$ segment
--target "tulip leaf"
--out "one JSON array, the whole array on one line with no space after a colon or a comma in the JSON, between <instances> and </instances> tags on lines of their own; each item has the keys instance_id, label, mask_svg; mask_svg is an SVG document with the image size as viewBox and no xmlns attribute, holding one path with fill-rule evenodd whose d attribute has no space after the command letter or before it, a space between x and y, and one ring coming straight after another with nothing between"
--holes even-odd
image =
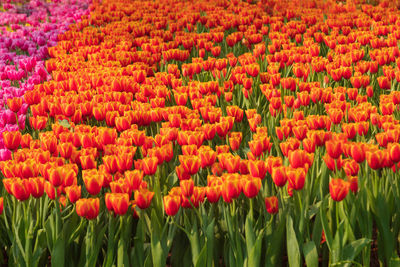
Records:
<instances>
[{"instance_id":1,"label":"tulip leaf","mask_svg":"<svg viewBox=\"0 0 400 267\"><path fill-rule=\"evenodd\" d=\"M285 216L284 215L282 216L283 220L280 221L277 226L277 229L274 229L273 233L267 238L267 253L265 259L265 266L277 266L282 265L282 254L281 256L283 246L284 234L286 224L284 220Z\"/></svg>"},{"instance_id":2,"label":"tulip leaf","mask_svg":"<svg viewBox=\"0 0 400 267\"><path fill-rule=\"evenodd\" d=\"M252 219L249 214L246 218L245 226L245 230L246 242L247 251L248 257L254 245L255 241L255 236L253 224L253 219Z\"/></svg>"},{"instance_id":3,"label":"tulip leaf","mask_svg":"<svg viewBox=\"0 0 400 267\"><path fill-rule=\"evenodd\" d=\"M260 265L260 261L261 253L262 242L264 235L262 231L259 233L254 245L249 253L247 263L248 261L248 266L258 266Z\"/></svg>"},{"instance_id":4,"label":"tulip leaf","mask_svg":"<svg viewBox=\"0 0 400 267\"><path fill-rule=\"evenodd\" d=\"M60 266L60 267L64 266L65 262L65 241L63 238L59 238L55 243L53 248L51 252L51 265L54 266Z\"/></svg>"},{"instance_id":5,"label":"tulip leaf","mask_svg":"<svg viewBox=\"0 0 400 267\"><path fill-rule=\"evenodd\" d=\"M329 251L332 251L333 239L332 235L327 219L326 212L324 208L325 204L326 204L327 198L325 198L320 208L320 215L321 221L325 236L327 247L328 245Z\"/></svg>"},{"instance_id":6,"label":"tulip leaf","mask_svg":"<svg viewBox=\"0 0 400 267\"><path fill-rule=\"evenodd\" d=\"M286 223L287 241L287 250L288 256L289 266L301 266L301 259L300 250L295 231L293 227L293 221L291 216L289 215Z\"/></svg>"},{"instance_id":7,"label":"tulip leaf","mask_svg":"<svg viewBox=\"0 0 400 267\"><path fill-rule=\"evenodd\" d=\"M196 260L195 261L195 267L199 267L208 266L206 265L207 261L207 245L205 245L201 250Z\"/></svg>"},{"instance_id":8,"label":"tulip leaf","mask_svg":"<svg viewBox=\"0 0 400 267\"><path fill-rule=\"evenodd\" d=\"M315 245L316 244L320 244L322 235L322 231L321 216L315 216L314 224L313 226L312 239Z\"/></svg>"},{"instance_id":9,"label":"tulip leaf","mask_svg":"<svg viewBox=\"0 0 400 267\"><path fill-rule=\"evenodd\" d=\"M342 260L351 261L365 248L368 244L372 242L372 240L366 238L362 238L352 242L344 247L343 252Z\"/></svg>"},{"instance_id":10,"label":"tulip leaf","mask_svg":"<svg viewBox=\"0 0 400 267\"><path fill-rule=\"evenodd\" d=\"M308 241L303 247L303 251L305 259L306 265L309 267L318 267L318 254L315 243L312 241Z\"/></svg>"},{"instance_id":11,"label":"tulip leaf","mask_svg":"<svg viewBox=\"0 0 400 267\"><path fill-rule=\"evenodd\" d=\"M64 127L69 129L71 126L68 121L69 120L64 119L62 120L58 120L59 124Z\"/></svg>"}]
</instances>

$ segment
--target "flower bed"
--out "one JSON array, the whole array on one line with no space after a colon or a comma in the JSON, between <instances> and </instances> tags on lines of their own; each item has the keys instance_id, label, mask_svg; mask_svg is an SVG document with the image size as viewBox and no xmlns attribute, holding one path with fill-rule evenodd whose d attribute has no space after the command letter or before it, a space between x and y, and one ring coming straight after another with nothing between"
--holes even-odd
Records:
<instances>
[{"instance_id":1,"label":"flower bed","mask_svg":"<svg viewBox=\"0 0 400 267\"><path fill-rule=\"evenodd\" d=\"M57 35L57 43L48 43L49 59L30 72L39 77L20 93L24 101L6 96L9 117L27 115L29 122L24 130L8 129L3 134L5 150L0 165L4 188L0 202L2 255L10 263L32 266L44 265L127 266L282 266L306 266L399 265L400 193L399 177L400 147L399 110L400 54L398 43L400 36L399 3L390 0L371 4L367 1L293 1L264 1L249 3L238 1L196 1L192 2L103 0L90 4L90 14ZM22 58L21 70L27 69L31 61ZM4 83L15 84L8 71ZM16 77L27 73L18 70L12 70ZM45 56L41 49L31 52Z\"/></svg>"}]
</instances>

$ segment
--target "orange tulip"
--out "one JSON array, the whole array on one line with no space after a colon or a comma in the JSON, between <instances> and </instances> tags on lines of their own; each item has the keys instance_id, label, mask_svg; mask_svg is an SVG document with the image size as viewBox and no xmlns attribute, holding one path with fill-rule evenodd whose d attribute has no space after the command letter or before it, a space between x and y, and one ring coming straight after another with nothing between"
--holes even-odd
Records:
<instances>
[{"instance_id":1,"label":"orange tulip","mask_svg":"<svg viewBox=\"0 0 400 267\"><path fill-rule=\"evenodd\" d=\"M262 185L261 179L249 177L250 178L247 178L241 179L242 187L241 185L244 195L249 198L253 198L256 197L260 190Z\"/></svg>"},{"instance_id":2,"label":"orange tulip","mask_svg":"<svg viewBox=\"0 0 400 267\"><path fill-rule=\"evenodd\" d=\"M288 169L287 171L287 175L289 182L290 187L294 189L295 190L301 190L304 186L305 182L306 172L304 168L297 168L295 169Z\"/></svg>"},{"instance_id":3,"label":"orange tulip","mask_svg":"<svg viewBox=\"0 0 400 267\"><path fill-rule=\"evenodd\" d=\"M135 201L137 205L140 209L145 209L149 207L151 203L151 201L154 195L154 192L152 192L147 189L140 189L136 191L135 191L134 195Z\"/></svg>"},{"instance_id":4,"label":"orange tulip","mask_svg":"<svg viewBox=\"0 0 400 267\"><path fill-rule=\"evenodd\" d=\"M40 177L35 177L37 178L29 178L29 191L35 199L36 198L41 198L44 193L44 182L45 182L44 178Z\"/></svg>"},{"instance_id":5,"label":"orange tulip","mask_svg":"<svg viewBox=\"0 0 400 267\"><path fill-rule=\"evenodd\" d=\"M256 177L262 179L265 177L267 170L265 162L261 160L249 160L248 163L248 169L251 176Z\"/></svg>"},{"instance_id":6,"label":"orange tulip","mask_svg":"<svg viewBox=\"0 0 400 267\"><path fill-rule=\"evenodd\" d=\"M270 197L266 197L265 200L265 205L267 212L271 214L275 214L277 213L279 209L278 198L276 196L272 196Z\"/></svg>"},{"instance_id":7,"label":"orange tulip","mask_svg":"<svg viewBox=\"0 0 400 267\"><path fill-rule=\"evenodd\" d=\"M14 197L20 201L22 201L27 200L30 196L30 187L29 182L27 179L23 179L18 178L11 180L10 189L11 193Z\"/></svg>"},{"instance_id":8,"label":"orange tulip","mask_svg":"<svg viewBox=\"0 0 400 267\"><path fill-rule=\"evenodd\" d=\"M81 199L77 200L76 205L76 210L77 214L81 217L84 217L89 220L95 219L98 215L99 214L100 200L99 198L91 198L87 199Z\"/></svg>"},{"instance_id":9,"label":"orange tulip","mask_svg":"<svg viewBox=\"0 0 400 267\"><path fill-rule=\"evenodd\" d=\"M11 150L14 150L18 148L20 144L22 136L20 132L19 131L15 131L11 132L6 131L4 132L3 133L3 138L5 147Z\"/></svg>"},{"instance_id":10,"label":"orange tulip","mask_svg":"<svg viewBox=\"0 0 400 267\"><path fill-rule=\"evenodd\" d=\"M105 199L106 197L106 205L109 210L113 210L116 215L124 215L128 210L130 203L129 199L129 195L125 193L107 193Z\"/></svg>"},{"instance_id":11,"label":"orange tulip","mask_svg":"<svg viewBox=\"0 0 400 267\"><path fill-rule=\"evenodd\" d=\"M272 169L272 175L273 181L277 187L283 187L286 183L287 182L286 167L284 166L278 166Z\"/></svg>"},{"instance_id":12,"label":"orange tulip","mask_svg":"<svg viewBox=\"0 0 400 267\"><path fill-rule=\"evenodd\" d=\"M189 174L189 175L193 175L197 173L200 167L201 163L200 158L197 156L188 156L180 155L179 158L179 160L185 172Z\"/></svg>"},{"instance_id":13,"label":"orange tulip","mask_svg":"<svg viewBox=\"0 0 400 267\"><path fill-rule=\"evenodd\" d=\"M82 172L83 179L87 190L91 195L95 195L99 194L102 188L104 180L104 175L99 173L98 171L97 173L95 172L94 174L86 170Z\"/></svg>"},{"instance_id":14,"label":"orange tulip","mask_svg":"<svg viewBox=\"0 0 400 267\"><path fill-rule=\"evenodd\" d=\"M350 185L350 183L339 178L335 179L332 179L329 184L329 189L331 196L334 201L340 201L344 199L347 195L349 191Z\"/></svg>"},{"instance_id":15,"label":"orange tulip","mask_svg":"<svg viewBox=\"0 0 400 267\"><path fill-rule=\"evenodd\" d=\"M66 194L68 198L71 203L74 203L81 198L81 186L73 185L72 186L66 187L65 190Z\"/></svg>"},{"instance_id":16,"label":"orange tulip","mask_svg":"<svg viewBox=\"0 0 400 267\"><path fill-rule=\"evenodd\" d=\"M61 167L55 167L49 170L49 175L48 179L51 184L55 187L58 187L63 184L64 175L64 171L63 167L59 166Z\"/></svg>"},{"instance_id":17,"label":"orange tulip","mask_svg":"<svg viewBox=\"0 0 400 267\"><path fill-rule=\"evenodd\" d=\"M214 203L218 202L221 196L221 192L222 188L219 184L218 186L211 186L206 188L206 193L207 199L210 203Z\"/></svg>"},{"instance_id":18,"label":"orange tulip","mask_svg":"<svg viewBox=\"0 0 400 267\"><path fill-rule=\"evenodd\" d=\"M168 196L164 196L163 200L164 204L164 208L165 212L168 216L173 216L177 214L180 208L181 204L181 198L180 196L170 195L166 195Z\"/></svg>"},{"instance_id":19,"label":"orange tulip","mask_svg":"<svg viewBox=\"0 0 400 267\"><path fill-rule=\"evenodd\" d=\"M229 179L225 180L222 186L222 191L221 189L222 196L225 202L230 203L231 203L232 199L238 198L242 190L240 183L240 180L236 178L227 178Z\"/></svg>"},{"instance_id":20,"label":"orange tulip","mask_svg":"<svg viewBox=\"0 0 400 267\"><path fill-rule=\"evenodd\" d=\"M153 175L156 173L158 164L158 160L157 157L145 157L142 161L142 169L145 175ZM140 207L139 204L138 206Z\"/></svg>"},{"instance_id":21,"label":"orange tulip","mask_svg":"<svg viewBox=\"0 0 400 267\"><path fill-rule=\"evenodd\" d=\"M97 162L95 161L95 157L92 155L84 155L79 157L82 169L84 170L91 169L95 169L97 166Z\"/></svg>"},{"instance_id":22,"label":"orange tulip","mask_svg":"<svg viewBox=\"0 0 400 267\"><path fill-rule=\"evenodd\" d=\"M8 98L7 101L7 105L10 110L16 113L19 111L22 105L22 98L16 97L12 98Z\"/></svg>"},{"instance_id":23,"label":"orange tulip","mask_svg":"<svg viewBox=\"0 0 400 267\"><path fill-rule=\"evenodd\" d=\"M330 157L335 159L339 158L342 153L342 145L341 141L331 140L330 140L325 143L326 149L327 152Z\"/></svg>"},{"instance_id":24,"label":"orange tulip","mask_svg":"<svg viewBox=\"0 0 400 267\"><path fill-rule=\"evenodd\" d=\"M192 179L187 179L189 180L182 180L180 181L180 185L181 191L183 196L188 197L190 197L193 193L194 187L194 183Z\"/></svg>"}]
</instances>

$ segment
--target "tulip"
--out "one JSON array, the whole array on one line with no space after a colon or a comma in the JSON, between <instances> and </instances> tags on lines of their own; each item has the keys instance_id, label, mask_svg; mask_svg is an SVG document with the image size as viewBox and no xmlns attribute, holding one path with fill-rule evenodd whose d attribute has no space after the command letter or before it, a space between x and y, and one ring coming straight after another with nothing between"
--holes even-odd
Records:
<instances>
[{"instance_id":1,"label":"tulip","mask_svg":"<svg viewBox=\"0 0 400 267\"><path fill-rule=\"evenodd\" d=\"M89 220L95 219L98 215L99 214L100 200L99 198L90 198L88 199L81 199L77 200L76 205L76 211L79 217L84 217Z\"/></svg>"},{"instance_id":2,"label":"tulip","mask_svg":"<svg viewBox=\"0 0 400 267\"><path fill-rule=\"evenodd\" d=\"M350 150L352 158L358 163L360 163L364 161L365 159L365 150L363 144L354 144L351 146L351 150Z\"/></svg>"},{"instance_id":3,"label":"tulip","mask_svg":"<svg viewBox=\"0 0 400 267\"><path fill-rule=\"evenodd\" d=\"M229 178L223 183L222 187L222 191L221 189L222 196L225 202L230 203L231 203L232 199L238 198L242 190L239 179L235 178Z\"/></svg>"},{"instance_id":4,"label":"tulip","mask_svg":"<svg viewBox=\"0 0 400 267\"><path fill-rule=\"evenodd\" d=\"M12 98L7 99L7 105L9 108L11 110L16 113L19 111L22 105L22 98L16 97Z\"/></svg>"},{"instance_id":5,"label":"tulip","mask_svg":"<svg viewBox=\"0 0 400 267\"><path fill-rule=\"evenodd\" d=\"M356 176L347 176L347 179L350 185L350 190L355 194L357 193L358 189L358 177Z\"/></svg>"},{"instance_id":6,"label":"tulip","mask_svg":"<svg viewBox=\"0 0 400 267\"><path fill-rule=\"evenodd\" d=\"M97 162L95 161L95 157L92 155L84 155L86 156L81 156L79 157L82 169L83 170L93 169L97 167Z\"/></svg>"},{"instance_id":7,"label":"tulip","mask_svg":"<svg viewBox=\"0 0 400 267\"><path fill-rule=\"evenodd\" d=\"M384 167L384 160L385 160L384 156L383 151L379 150L374 150L376 151L367 151L366 154L367 164L368 162L369 167L373 169L374 170L376 170Z\"/></svg>"},{"instance_id":8,"label":"tulip","mask_svg":"<svg viewBox=\"0 0 400 267\"><path fill-rule=\"evenodd\" d=\"M28 182L29 191L35 199L36 198L41 198L44 193L44 182L45 182L44 178L38 177L34 178L29 178L29 184Z\"/></svg>"},{"instance_id":9,"label":"tulip","mask_svg":"<svg viewBox=\"0 0 400 267\"><path fill-rule=\"evenodd\" d=\"M64 175L64 171L63 167L56 167L49 170L49 175L48 179L52 186L57 187L58 187L63 184Z\"/></svg>"},{"instance_id":10,"label":"tulip","mask_svg":"<svg viewBox=\"0 0 400 267\"><path fill-rule=\"evenodd\" d=\"M400 144L398 143L390 143L388 146L388 148L391 160L394 162L392 163L398 163L400 160Z\"/></svg>"},{"instance_id":11,"label":"tulip","mask_svg":"<svg viewBox=\"0 0 400 267\"><path fill-rule=\"evenodd\" d=\"M261 179L257 178L244 178L246 179L241 179L242 187L243 192L245 196L249 198L253 198L256 197L260 190L262 185Z\"/></svg>"},{"instance_id":12,"label":"tulip","mask_svg":"<svg viewBox=\"0 0 400 267\"><path fill-rule=\"evenodd\" d=\"M180 196L176 196L166 195L168 196L164 196L163 200L164 204L164 208L165 212L168 216L173 216L177 214L180 208L181 204L181 198Z\"/></svg>"},{"instance_id":13,"label":"tulip","mask_svg":"<svg viewBox=\"0 0 400 267\"><path fill-rule=\"evenodd\" d=\"M133 191L138 190L143 180L143 172L140 170L133 170L131 171L126 171L124 175L125 175L125 177L126 181L130 188L130 191Z\"/></svg>"},{"instance_id":14,"label":"tulip","mask_svg":"<svg viewBox=\"0 0 400 267\"><path fill-rule=\"evenodd\" d=\"M194 183L192 179L187 179L189 180L182 180L181 179L180 184L182 195L186 197L190 197L193 193L194 187Z\"/></svg>"},{"instance_id":15,"label":"tulip","mask_svg":"<svg viewBox=\"0 0 400 267\"><path fill-rule=\"evenodd\" d=\"M20 132L18 131L10 132L7 131L3 132L3 138L5 147L10 150L14 150L18 148L19 147L22 136Z\"/></svg>"},{"instance_id":16,"label":"tulip","mask_svg":"<svg viewBox=\"0 0 400 267\"><path fill-rule=\"evenodd\" d=\"M267 212L271 214L275 214L277 213L279 209L278 198L276 196L272 196L270 197L266 197L265 200L265 205Z\"/></svg>"},{"instance_id":17,"label":"tulip","mask_svg":"<svg viewBox=\"0 0 400 267\"><path fill-rule=\"evenodd\" d=\"M265 177L267 170L265 162L261 160L249 160L248 163L248 169L251 176L256 177L262 179Z\"/></svg>"},{"instance_id":18,"label":"tulip","mask_svg":"<svg viewBox=\"0 0 400 267\"><path fill-rule=\"evenodd\" d=\"M286 167L284 166L279 166L272 169L272 178L275 185L279 187L283 187L286 183L287 182Z\"/></svg>"},{"instance_id":19,"label":"tulip","mask_svg":"<svg viewBox=\"0 0 400 267\"><path fill-rule=\"evenodd\" d=\"M210 203L214 203L218 202L221 196L221 192L222 188L221 186L211 186L206 188L206 193L207 199Z\"/></svg>"},{"instance_id":20,"label":"tulip","mask_svg":"<svg viewBox=\"0 0 400 267\"><path fill-rule=\"evenodd\" d=\"M326 150L328 154L331 158L335 159L339 158L342 153L342 145L341 141L331 140L330 140L325 143L326 149Z\"/></svg>"},{"instance_id":21,"label":"tulip","mask_svg":"<svg viewBox=\"0 0 400 267\"><path fill-rule=\"evenodd\" d=\"M66 187L65 190L66 194L68 198L71 203L75 203L77 201L81 198L81 186L73 185L72 186Z\"/></svg>"},{"instance_id":22,"label":"tulip","mask_svg":"<svg viewBox=\"0 0 400 267\"><path fill-rule=\"evenodd\" d=\"M140 189L136 191L135 191L134 195L135 201L137 205L140 209L145 209L149 207L151 203L151 201L154 195L154 192L152 192L146 189Z\"/></svg>"},{"instance_id":23,"label":"tulip","mask_svg":"<svg viewBox=\"0 0 400 267\"><path fill-rule=\"evenodd\" d=\"M104 175L100 174L101 173L94 174L87 172L89 171L84 171L82 174L84 182L86 189L91 195L95 195L99 194L102 188L104 180Z\"/></svg>"},{"instance_id":24,"label":"tulip","mask_svg":"<svg viewBox=\"0 0 400 267\"><path fill-rule=\"evenodd\" d=\"M185 172L189 174L189 175L193 175L197 173L200 167L201 163L200 158L197 156L188 156L180 155L179 158L179 160Z\"/></svg>"},{"instance_id":25,"label":"tulip","mask_svg":"<svg viewBox=\"0 0 400 267\"><path fill-rule=\"evenodd\" d=\"M14 197L20 201L22 201L27 200L30 196L30 187L29 182L27 179L23 179L17 178L12 181L11 180L10 189L11 193Z\"/></svg>"},{"instance_id":26,"label":"tulip","mask_svg":"<svg viewBox=\"0 0 400 267\"><path fill-rule=\"evenodd\" d=\"M156 173L158 161L157 157L147 157L142 160L142 169L145 175L153 175ZM140 207L139 204L138 206Z\"/></svg>"},{"instance_id":27,"label":"tulip","mask_svg":"<svg viewBox=\"0 0 400 267\"><path fill-rule=\"evenodd\" d=\"M129 195L125 193L110 193L112 194L108 194L108 198L111 205L112 209L116 215L120 215L121 216L125 214L128 210L130 204L129 201ZM107 208L109 208L108 205Z\"/></svg>"},{"instance_id":28,"label":"tulip","mask_svg":"<svg viewBox=\"0 0 400 267\"><path fill-rule=\"evenodd\" d=\"M290 187L294 189L295 190L301 190L304 186L305 182L306 172L304 168L297 168L295 169L288 169L287 171L287 175L289 182Z\"/></svg>"},{"instance_id":29,"label":"tulip","mask_svg":"<svg viewBox=\"0 0 400 267\"><path fill-rule=\"evenodd\" d=\"M329 184L329 189L331 196L333 200L338 202L344 199L347 195L349 191L350 185L350 183L339 178L335 179L332 179Z\"/></svg>"}]
</instances>

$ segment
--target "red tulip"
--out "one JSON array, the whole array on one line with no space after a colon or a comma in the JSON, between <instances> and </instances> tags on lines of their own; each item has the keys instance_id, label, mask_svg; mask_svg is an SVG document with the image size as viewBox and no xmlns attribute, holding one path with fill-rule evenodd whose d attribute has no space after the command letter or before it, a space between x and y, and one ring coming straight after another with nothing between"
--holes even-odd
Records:
<instances>
[{"instance_id":1,"label":"red tulip","mask_svg":"<svg viewBox=\"0 0 400 267\"><path fill-rule=\"evenodd\" d=\"M180 208L181 204L181 198L180 196L176 196L166 195L168 196L164 196L163 201L164 199L164 208L165 212L168 216L172 216L176 215Z\"/></svg>"},{"instance_id":2,"label":"red tulip","mask_svg":"<svg viewBox=\"0 0 400 267\"><path fill-rule=\"evenodd\" d=\"M288 169L287 171L287 175L289 182L290 187L294 189L295 190L301 190L304 186L305 182L306 172L304 168L297 168L295 169Z\"/></svg>"},{"instance_id":3,"label":"red tulip","mask_svg":"<svg viewBox=\"0 0 400 267\"><path fill-rule=\"evenodd\" d=\"M271 214L275 214L277 213L279 209L278 198L276 196L272 196L270 197L266 197L265 200L265 205L267 212Z\"/></svg>"},{"instance_id":4,"label":"red tulip","mask_svg":"<svg viewBox=\"0 0 400 267\"><path fill-rule=\"evenodd\" d=\"M206 193L207 199L210 203L214 203L218 202L221 196L221 192L222 188L219 184L218 186L210 186L206 188Z\"/></svg>"},{"instance_id":5,"label":"red tulip","mask_svg":"<svg viewBox=\"0 0 400 267\"><path fill-rule=\"evenodd\" d=\"M134 195L135 201L137 205L140 209L145 209L149 207L151 203L151 201L154 195L154 192L152 192L147 189L140 189L136 191L135 191Z\"/></svg>"},{"instance_id":6,"label":"red tulip","mask_svg":"<svg viewBox=\"0 0 400 267\"><path fill-rule=\"evenodd\" d=\"M76 203L76 210L77 214L81 217L84 217L89 220L95 219L98 215L99 214L100 200L99 198L90 198L88 199L79 199Z\"/></svg>"},{"instance_id":7,"label":"red tulip","mask_svg":"<svg viewBox=\"0 0 400 267\"><path fill-rule=\"evenodd\" d=\"M272 177L273 181L277 187L282 187L286 184L287 180L286 167L284 166L279 166L274 168L273 167L272 173Z\"/></svg>"},{"instance_id":8,"label":"red tulip","mask_svg":"<svg viewBox=\"0 0 400 267\"><path fill-rule=\"evenodd\" d=\"M4 132L3 133L3 138L5 147L11 150L14 150L18 148L19 147L22 136L20 132L19 131L15 131L11 132L6 131Z\"/></svg>"},{"instance_id":9,"label":"red tulip","mask_svg":"<svg viewBox=\"0 0 400 267\"><path fill-rule=\"evenodd\" d=\"M158 164L158 160L157 157L145 157L142 161L142 169L145 175L153 175L156 173Z\"/></svg>"},{"instance_id":10,"label":"red tulip","mask_svg":"<svg viewBox=\"0 0 400 267\"><path fill-rule=\"evenodd\" d=\"M347 195L349 191L350 185L350 183L339 178L335 179L332 179L329 184L329 189L331 196L334 201L340 201L344 199Z\"/></svg>"},{"instance_id":11,"label":"red tulip","mask_svg":"<svg viewBox=\"0 0 400 267\"><path fill-rule=\"evenodd\" d=\"M66 187L65 190L66 194L68 198L71 203L74 203L81 198L81 186L73 185L72 186Z\"/></svg>"},{"instance_id":12,"label":"red tulip","mask_svg":"<svg viewBox=\"0 0 400 267\"><path fill-rule=\"evenodd\" d=\"M334 140L330 140L325 143L326 149L327 152L330 157L335 159L339 158L342 153L342 142L340 141Z\"/></svg>"},{"instance_id":13,"label":"red tulip","mask_svg":"<svg viewBox=\"0 0 400 267\"><path fill-rule=\"evenodd\" d=\"M262 184L261 180L260 178L256 178L251 177L247 178L241 179L242 189L245 196L249 198L253 198L256 197L261 188Z\"/></svg>"}]
</instances>

